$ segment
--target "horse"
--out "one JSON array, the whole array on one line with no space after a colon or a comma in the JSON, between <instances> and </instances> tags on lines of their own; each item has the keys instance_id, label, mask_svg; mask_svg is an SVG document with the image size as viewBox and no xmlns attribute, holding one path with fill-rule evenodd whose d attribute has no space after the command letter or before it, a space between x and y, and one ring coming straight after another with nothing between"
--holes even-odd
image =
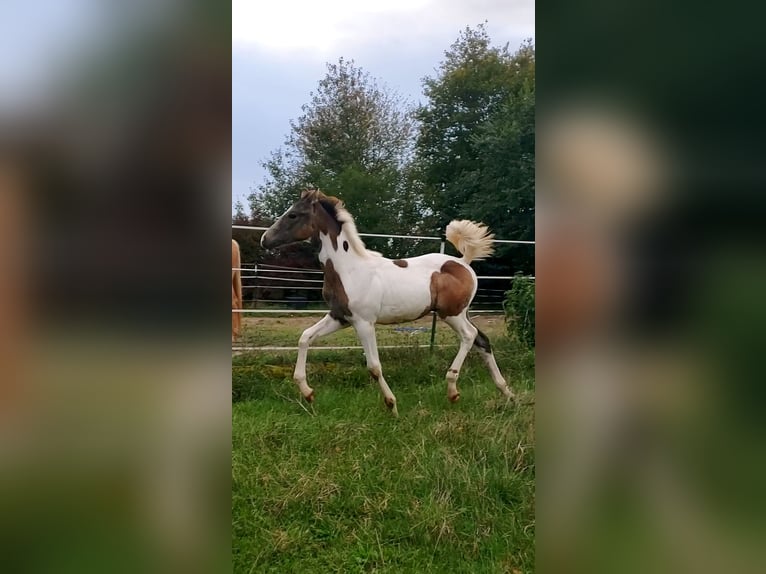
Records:
<instances>
[{"instance_id":1,"label":"horse","mask_svg":"<svg viewBox=\"0 0 766 574\"><path fill-rule=\"evenodd\" d=\"M445 229L446 238L463 254L461 258L435 253L404 259L389 259L376 252L368 250L359 235L352 216L338 198L326 195L318 190L307 190L261 237L262 248L270 249L309 239L319 250L318 257L324 271L323 296L330 308L329 313L303 332L299 340L298 355L293 377L302 396L311 403L316 396L306 380L306 363L308 348L314 340L352 325L363 347L369 373L379 384L385 404L394 416L398 416L396 399L383 375L376 342L375 324L395 324L412 321L434 312L456 332L461 340L459 350L446 375L448 400L455 402L460 398L457 381L463 362L472 347L480 353L499 392L510 400L514 396L498 368L488 338L468 318L467 310L477 291L477 277L469 263L488 256L493 252L493 236L485 225L465 220L453 220Z\"/></svg>"},{"instance_id":2,"label":"horse","mask_svg":"<svg viewBox=\"0 0 766 574\"><path fill-rule=\"evenodd\" d=\"M241 277L240 269L241 265L240 250L237 242L232 239L232 343L239 336L241 329L241 313L234 311L243 308Z\"/></svg>"}]
</instances>

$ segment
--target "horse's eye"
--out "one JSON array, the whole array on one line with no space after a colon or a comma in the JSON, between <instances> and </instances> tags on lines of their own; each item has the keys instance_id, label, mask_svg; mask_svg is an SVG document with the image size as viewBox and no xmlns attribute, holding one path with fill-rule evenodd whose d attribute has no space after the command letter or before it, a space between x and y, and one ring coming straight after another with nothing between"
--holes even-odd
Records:
<instances>
[{"instance_id":1,"label":"horse's eye","mask_svg":"<svg viewBox=\"0 0 766 574\"><path fill-rule=\"evenodd\" d=\"M288 216L289 219L295 219L297 217L296 214L292 213L289 213Z\"/></svg>"}]
</instances>

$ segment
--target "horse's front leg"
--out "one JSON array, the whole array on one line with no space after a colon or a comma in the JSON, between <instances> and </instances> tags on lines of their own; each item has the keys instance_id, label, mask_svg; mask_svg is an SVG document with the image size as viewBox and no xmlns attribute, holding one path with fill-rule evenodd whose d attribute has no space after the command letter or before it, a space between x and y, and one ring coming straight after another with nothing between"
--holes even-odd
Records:
<instances>
[{"instance_id":1,"label":"horse's front leg","mask_svg":"<svg viewBox=\"0 0 766 574\"><path fill-rule=\"evenodd\" d=\"M360 321L354 323L354 327L363 346L369 373L379 384L386 406L390 409L394 416L398 416L398 412L396 404L396 399L394 395L384 379L378 353L374 323Z\"/></svg>"},{"instance_id":2,"label":"horse's front leg","mask_svg":"<svg viewBox=\"0 0 766 574\"><path fill-rule=\"evenodd\" d=\"M308 386L306 375L306 364L308 348L313 341L320 337L334 332L348 326L348 323L342 323L333 318L328 314L315 324L304 331L299 340L299 345L298 356L294 372L294 379L302 395L307 401L312 402L314 398L314 392L312 388Z\"/></svg>"}]
</instances>

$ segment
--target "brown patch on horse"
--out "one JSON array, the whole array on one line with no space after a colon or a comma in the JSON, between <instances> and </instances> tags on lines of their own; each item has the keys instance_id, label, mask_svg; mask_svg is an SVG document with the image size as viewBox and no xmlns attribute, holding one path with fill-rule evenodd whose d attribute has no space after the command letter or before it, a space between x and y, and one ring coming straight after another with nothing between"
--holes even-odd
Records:
<instances>
[{"instance_id":1,"label":"brown patch on horse","mask_svg":"<svg viewBox=\"0 0 766 574\"><path fill-rule=\"evenodd\" d=\"M290 210L263 234L261 241L262 246L268 249L291 243L307 240L317 241L321 233L330 237L333 247L337 252L338 246L338 239L343 223L338 218L338 209L343 208L343 204L338 198L326 196L318 190L307 190L302 193L301 198Z\"/></svg>"},{"instance_id":2,"label":"brown patch on horse","mask_svg":"<svg viewBox=\"0 0 766 574\"><path fill-rule=\"evenodd\" d=\"M404 260L399 259L393 261L394 264L402 268L404 268L408 267L408 262Z\"/></svg>"},{"instance_id":3,"label":"brown patch on horse","mask_svg":"<svg viewBox=\"0 0 766 574\"><path fill-rule=\"evenodd\" d=\"M299 228L295 232L294 236L297 241L303 241L311 238L317 236L317 230L310 220L308 220Z\"/></svg>"},{"instance_id":4,"label":"brown patch on horse","mask_svg":"<svg viewBox=\"0 0 766 574\"><path fill-rule=\"evenodd\" d=\"M338 250L338 238L341 228L341 224L336 218L335 205L341 202L335 198L331 198L324 196L320 192L316 192L323 196L315 205L315 212L316 228L318 232L329 236L334 250Z\"/></svg>"},{"instance_id":5,"label":"brown patch on horse","mask_svg":"<svg viewBox=\"0 0 766 574\"><path fill-rule=\"evenodd\" d=\"M348 306L349 300L339 274L335 271L333 261L329 258L324 265L324 280L322 292L324 300L330 305L330 316L335 319L346 324L346 317L353 315Z\"/></svg>"},{"instance_id":6,"label":"brown patch on horse","mask_svg":"<svg viewBox=\"0 0 766 574\"><path fill-rule=\"evenodd\" d=\"M434 272L431 277L430 287L431 293L431 308L437 311L441 319L450 316L456 316L469 305L474 288L473 279L470 271L460 264L454 261L448 261L441 267L440 272Z\"/></svg>"},{"instance_id":7,"label":"brown patch on horse","mask_svg":"<svg viewBox=\"0 0 766 574\"><path fill-rule=\"evenodd\" d=\"M380 373L377 371L373 369L368 369L369 373L375 380L375 381L379 381Z\"/></svg>"}]
</instances>

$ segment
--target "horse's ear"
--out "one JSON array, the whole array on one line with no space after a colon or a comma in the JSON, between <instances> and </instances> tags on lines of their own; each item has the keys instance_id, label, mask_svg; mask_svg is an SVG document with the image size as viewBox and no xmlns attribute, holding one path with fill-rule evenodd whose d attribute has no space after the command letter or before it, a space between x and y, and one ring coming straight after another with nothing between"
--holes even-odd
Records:
<instances>
[{"instance_id":1,"label":"horse's ear","mask_svg":"<svg viewBox=\"0 0 766 574\"><path fill-rule=\"evenodd\" d=\"M312 201L316 201L317 199L317 190L313 189L307 189L303 191L301 195L301 199L307 199Z\"/></svg>"}]
</instances>

